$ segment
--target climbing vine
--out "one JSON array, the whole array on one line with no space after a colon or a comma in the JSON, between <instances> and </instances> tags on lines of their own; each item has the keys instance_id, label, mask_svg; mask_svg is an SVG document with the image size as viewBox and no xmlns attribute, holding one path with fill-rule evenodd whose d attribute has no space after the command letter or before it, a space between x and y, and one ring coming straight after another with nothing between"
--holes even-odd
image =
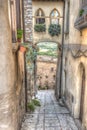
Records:
<instances>
[{"instance_id":1,"label":"climbing vine","mask_svg":"<svg viewBox=\"0 0 87 130\"><path fill-rule=\"evenodd\" d=\"M26 62L27 68L29 71L33 71L34 69L34 62L36 59L38 50L37 46L36 46L32 44L28 44L24 43L25 44L21 44L27 49L26 56Z\"/></svg>"}]
</instances>

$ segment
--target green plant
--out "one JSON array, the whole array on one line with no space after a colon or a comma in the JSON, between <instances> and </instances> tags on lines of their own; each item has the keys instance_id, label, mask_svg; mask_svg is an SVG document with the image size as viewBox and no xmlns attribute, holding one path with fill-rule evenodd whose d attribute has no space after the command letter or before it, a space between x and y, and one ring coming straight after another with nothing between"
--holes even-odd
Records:
<instances>
[{"instance_id":1,"label":"green plant","mask_svg":"<svg viewBox=\"0 0 87 130\"><path fill-rule=\"evenodd\" d=\"M17 39L21 39L23 34L23 30L19 29L17 31Z\"/></svg>"},{"instance_id":2,"label":"green plant","mask_svg":"<svg viewBox=\"0 0 87 130\"><path fill-rule=\"evenodd\" d=\"M81 9L79 13L80 16L82 16L84 12L84 9Z\"/></svg>"},{"instance_id":3,"label":"green plant","mask_svg":"<svg viewBox=\"0 0 87 130\"><path fill-rule=\"evenodd\" d=\"M36 110L35 109L35 106L33 102L31 100L31 102L27 104L29 105L27 105L29 110L32 111Z\"/></svg>"},{"instance_id":4,"label":"green plant","mask_svg":"<svg viewBox=\"0 0 87 130\"><path fill-rule=\"evenodd\" d=\"M34 30L37 32L45 32L46 30L46 25L44 24L37 24L34 26Z\"/></svg>"},{"instance_id":5,"label":"green plant","mask_svg":"<svg viewBox=\"0 0 87 130\"><path fill-rule=\"evenodd\" d=\"M61 29L60 25L56 24L50 24L50 25L48 29L49 34L52 36L57 36L61 33Z\"/></svg>"},{"instance_id":6,"label":"green plant","mask_svg":"<svg viewBox=\"0 0 87 130\"><path fill-rule=\"evenodd\" d=\"M39 106L41 106L40 101L36 99L32 99L32 103L33 101L34 105Z\"/></svg>"}]
</instances>

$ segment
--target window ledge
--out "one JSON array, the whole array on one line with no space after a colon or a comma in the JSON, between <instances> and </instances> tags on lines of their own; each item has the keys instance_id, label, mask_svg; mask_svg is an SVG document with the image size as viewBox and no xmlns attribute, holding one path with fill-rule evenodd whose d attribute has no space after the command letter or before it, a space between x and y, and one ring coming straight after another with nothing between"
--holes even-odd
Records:
<instances>
[{"instance_id":1,"label":"window ledge","mask_svg":"<svg viewBox=\"0 0 87 130\"><path fill-rule=\"evenodd\" d=\"M19 48L19 44L17 43L12 43L12 49L13 53L17 52L18 48Z\"/></svg>"}]
</instances>

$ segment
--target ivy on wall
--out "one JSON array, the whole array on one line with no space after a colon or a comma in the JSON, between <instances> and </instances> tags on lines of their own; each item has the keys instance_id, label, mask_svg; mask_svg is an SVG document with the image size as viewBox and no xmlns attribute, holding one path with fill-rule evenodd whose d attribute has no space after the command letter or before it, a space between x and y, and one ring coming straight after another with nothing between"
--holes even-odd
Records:
<instances>
[{"instance_id":1,"label":"ivy on wall","mask_svg":"<svg viewBox=\"0 0 87 130\"><path fill-rule=\"evenodd\" d=\"M44 24L37 24L34 26L34 30L37 32L45 32L46 30L46 25Z\"/></svg>"},{"instance_id":2,"label":"ivy on wall","mask_svg":"<svg viewBox=\"0 0 87 130\"><path fill-rule=\"evenodd\" d=\"M61 32L61 26L58 24L50 24L50 25L48 29L49 34L52 36L58 36Z\"/></svg>"}]
</instances>

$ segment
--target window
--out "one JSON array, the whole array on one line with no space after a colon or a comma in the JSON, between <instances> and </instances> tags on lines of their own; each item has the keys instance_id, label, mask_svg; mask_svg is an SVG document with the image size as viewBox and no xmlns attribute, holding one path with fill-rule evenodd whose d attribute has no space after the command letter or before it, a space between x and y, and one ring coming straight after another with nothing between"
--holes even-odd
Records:
<instances>
[{"instance_id":1,"label":"window","mask_svg":"<svg viewBox=\"0 0 87 130\"><path fill-rule=\"evenodd\" d=\"M42 9L38 9L36 13L36 24L44 24L45 22L45 17L44 13Z\"/></svg>"},{"instance_id":2,"label":"window","mask_svg":"<svg viewBox=\"0 0 87 130\"><path fill-rule=\"evenodd\" d=\"M55 8L51 13L50 17L51 19L51 24L59 24L59 13Z\"/></svg>"}]
</instances>

